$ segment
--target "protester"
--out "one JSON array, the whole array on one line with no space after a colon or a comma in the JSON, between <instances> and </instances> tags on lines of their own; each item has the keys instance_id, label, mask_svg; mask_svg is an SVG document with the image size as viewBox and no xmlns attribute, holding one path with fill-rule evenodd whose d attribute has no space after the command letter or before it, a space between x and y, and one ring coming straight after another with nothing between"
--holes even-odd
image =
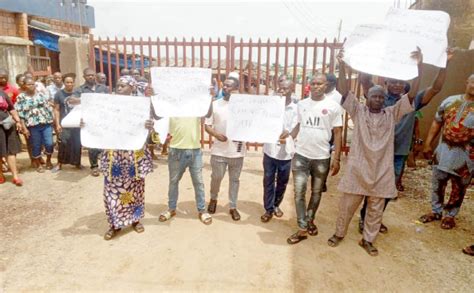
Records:
<instances>
[{"instance_id":1,"label":"protester","mask_svg":"<svg viewBox=\"0 0 474 293\"><path fill-rule=\"evenodd\" d=\"M9 98L11 102L11 103L15 104L16 103L16 99L20 92L19 91L15 86L10 84L8 81L9 79L9 75L7 70L3 68L0 68L0 90L2 90Z\"/></svg>"},{"instance_id":2,"label":"protester","mask_svg":"<svg viewBox=\"0 0 474 293\"><path fill-rule=\"evenodd\" d=\"M279 76L277 82L278 80L277 87L277 92L279 87L280 88L282 83L287 80L289 80L291 81L286 74L283 74ZM293 103L297 104L299 100L298 98L294 92L294 88L293 87L291 98Z\"/></svg>"},{"instance_id":3,"label":"protester","mask_svg":"<svg viewBox=\"0 0 474 293\"><path fill-rule=\"evenodd\" d=\"M418 47L418 51L412 53L412 58L416 59L418 66L418 77L414 80L410 92L402 97L395 105L384 108L385 91L383 87L376 85L368 90L366 105L361 104L353 94L349 92L346 81L345 66L343 60L343 49L339 53L338 58L340 66L339 79L340 88L343 94L342 105L353 120L355 127L353 133L349 158L346 169L338 187L339 191L343 192L340 202L335 234L328 241L328 245L335 247L346 235L348 226L356 210L365 196L368 202L366 211L362 240L358 243L369 255L374 256L378 255L378 251L373 245L381 226L384 209L385 198L392 198L396 195L394 166L393 161L395 124L401 120L404 115L414 110L412 104L418 90L422 67L422 56L421 51Z\"/></svg>"},{"instance_id":4,"label":"protester","mask_svg":"<svg viewBox=\"0 0 474 293\"><path fill-rule=\"evenodd\" d=\"M137 82L138 80L141 76L140 70L135 68L136 69L132 69L131 71L131 75Z\"/></svg>"},{"instance_id":5,"label":"protester","mask_svg":"<svg viewBox=\"0 0 474 293\"><path fill-rule=\"evenodd\" d=\"M16 161L16 156L21 150L21 145L18 133L19 132L23 131L20 119L9 96L4 91L0 89L0 156L1 160L6 159L13 178L12 181L16 186L22 186L23 182L19 177ZM3 173L3 168L0 168L0 184L4 184L6 180Z\"/></svg>"},{"instance_id":6,"label":"protester","mask_svg":"<svg viewBox=\"0 0 474 293\"><path fill-rule=\"evenodd\" d=\"M441 140L436 149L433 158L432 191L431 200L432 212L420 217L420 221L424 223L441 220L441 228L446 229L451 229L455 227L455 218L458 214L468 187L474 174L474 74L471 74L467 80L465 93L448 97L439 106L425 142L424 149L424 153L428 154L432 153L431 144L441 131ZM445 191L449 180L452 186L450 197L447 203L444 203Z\"/></svg>"},{"instance_id":7,"label":"protester","mask_svg":"<svg viewBox=\"0 0 474 293\"><path fill-rule=\"evenodd\" d=\"M24 85L24 81L25 77L24 74L18 74L15 79L16 81L16 83L18 87L18 95L21 92Z\"/></svg>"},{"instance_id":8,"label":"protester","mask_svg":"<svg viewBox=\"0 0 474 293\"><path fill-rule=\"evenodd\" d=\"M106 86L107 78L107 77L104 73L100 72L98 74L97 72L96 79L96 83L102 85Z\"/></svg>"},{"instance_id":9,"label":"protester","mask_svg":"<svg viewBox=\"0 0 474 293\"><path fill-rule=\"evenodd\" d=\"M55 72L53 75L53 82L49 85L47 86L47 90L48 90L50 95L50 99L54 102L55 96L57 92L63 89L64 89L63 77L61 73L62 72Z\"/></svg>"},{"instance_id":10,"label":"protester","mask_svg":"<svg viewBox=\"0 0 474 293\"><path fill-rule=\"evenodd\" d=\"M336 103L341 104L342 95L336 90L337 80L336 76L332 73L327 73L326 76L327 82L328 80L328 85L325 93L326 97L331 99L335 101Z\"/></svg>"},{"instance_id":11,"label":"protester","mask_svg":"<svg viewBox=\"0 0 474 293\"><path fill-rule=\"evenodd\" d=\"M401 184L401 176L410 150L413 134L416 112L420 110L430 102L442 89L446 76L446 69L454 53L451 49L446 50L448 54L446 67L439 69L436 77L431 86L422 91L418 92L414 100L415 111L413 111L404 116L395 126L394 151L394 165L396 186L399 191L405 190ZM386 89L385 94L384 107L392 106L401 99L402 95L410 87L407 82L393 79L386 79ZM367 204L365 199L363 206L360 212L359 228L359 232L362 233ZM381 233L387 233L388 229L382 222L380 230ZM391 199L387 197L384 208L386 208ZM362 82L365 92L368 82Z\"/></svg>"},{"instance_id":12,"label":"protester","mask_svg":"<svg viewBox=\"0 0 474 293\"><path fill-rule=\"evenodd\" d=\"M105 241L113 238L119 230L127 226L132 225L133 229L138 233L144 232L144 228L140 221L144 216L144 202L145 180L146 175L153 171L153 166L150 153L145 146L145 141L142 149L137 151L129 150L107 150L102 153L101 158L101 171L104 176L104 202L109 225L109 229L104 236ZM116 93L122 95L131 95L136 85L134 78L130 76L121 76L117 84L117 89ZM150 130L153 129L153 120L148 120L144 122L144 127ZM81 123L81 127L84 127L84 123Z\"/></svg>"},{"instance_id":13,"label":"protester","mask_svg":"<svg viewBox=\"0 0 474 293\"><path fill-rule=\"evenodd\" d=\"M201 138L201 118L197 117L171 117L169 123L170 145L168 157L169 182L168 201L168 210L161 213L158 219L162 222L169 220L176 215L176 211L179 192L179 182L188 167L191 176L195 194L196 205L198 210L199 218L204 224L208 225L212 223L212 218L209 213L205 211L205 193L202 172L203 163L201 146L200 142ZM211 117L212 112L211 106L205 118Z\"/></svg>"},{"instance_id":14,"label":"protester","mask_svg":"<svg viewBox=\"0 0 474 293\"><path fill-rule=\"evenodd\" d=\"M44 95L49 95L49 91L48 91L43 83L39 81L37 81L32 72L26 71L24 74L25 78L30 78L34 80L35 85L37 92L38 92Z\"/></svg>"},{"instance_id":15,"label":"protester","mask_svg":"<svg viewBox=\"0 0 474 293\"><path fill-rule=\"evenodd\" d=\"M263 197L265 212L261 217L261 222L267 222L271 220L273 216L282 217L283 213L279 206L283 200L287 185L289 180L291 168L291 160L294 154L294 144L290 135L297 123L297 106L292 100L292 94L294 85L292 81L288 80L280 81L278 92L285 100L285 111L281 134L277 143L264 143L263 150L264 155L263 160L264 177L263 179L264 195Z\"/></svg>"},{"instance_id":16,"label":"protester","mask_svg":"<svg viewBox=\"0 0 474 293\"><path fill-rule=\"evenodd\" d=\"M294 182L295 202L298 226L299 230L287 239L288 244L295 244L307 238L307 234L314 236L318 234L318 228L314 223L315 215L319 206L324 183L330 171L332 176L336 175L339 171L340 156L342 140L342 107L335 102L325 97L327 82L325 75L318 73L311 78L311 98L305 99L298 102L298 123L291 133L292 138L296 140L296 152L292 161L292 169ZM330 162L330 141L332 130L334 130L335 151L333 160ZM311 176L311 196L307 210L305 196L309 176Z\"/></svg>"},{"instance_id":17,"label":"protester","mask_svg":"<svg viewBox=\"0 0 474 293\"><path fill-rule=\"evenodd\" d=\"M120 70L120 74L121 78L123 76L127 76L131 75L131 73L129 69L127 68L123 68Z\"/></svg>"},{"instance_id":18,"label":"protester","mask_svg":"<svg viewBox=\"0 0 474 293\"><path fill-rule=\"evenodd\" d=\"M238 90L239 86L239 80L230 76L224 81L223 90L223 98L212 102L212 115L205 120L205 131L216 139L211 148L211 157L210 161L212 173L211 172L210 202L208 206L208 213L213 215L216 211L218 194L220 190L221 183L227 169L229 176L229 189L228 193L229 201L229 213L234 221L240 220L241 216L237 209L237 204L241 170L243 166L243 162L246 151L245 143L240 141L231 141L226 136L226 129L229 116L229 101L233 92Z\"/></svg>"},{"instance_id":19,"label":"protester","mask_svg":"<svg viewBox=\"0 0 474 293\"><path fill-rule=\"evenodd\" d=\"M80 135L80 128L62 128L61 122L64 118L72 109L71 105L68 104L68 99L73 93L75 78L75 74L67 74L63 76L64 88L60 90L55 94L54 101L54 111L55 129L58 136L59 147L58 152L58 165L52 170L57 171L62 170L62 165L67 164L74 165L77 169L81 169L81 152L82 154Z\"/></svg>"},{"instance_id":20,"label":"protester","mask_svg":"<svg viewBox=\"0 0 474 293\"><path fill-rule=\"evenodd\" d=\"M83 77L86 82L74 90L72 96L68 99L69 103L74 104L79 103L80 101L81 94L86 93L107 93L109 92L107 87L101 84L96 84L96 75L95 71L87 67L83 72ZM98 167L98 158L102 150L92 148L88 150L89 155L89 159L91 171L91 175L96 177L100 175Z\"/></svg>"},{"instance_id":21,"label":"protester","mask_svg":"<svg viewBox=\"0 0 474 293\"><path fill-rule=\"evenodd\" d=\"M48 100L49 99L48 95L37 91L35 83L33 79L29 77L24 80L26 90L19 95L16 102L15 107L21 120L22 125L25 135L30 141L32 149L33 166L35 167L38 172L43 173L44 169L40 160L42 147L44 146L47 158L46 163L46 169L50 170L54 167L51 162L51 158L53 151L52 125L53 121L53 112Z\"/></svg>"}]
</instances>

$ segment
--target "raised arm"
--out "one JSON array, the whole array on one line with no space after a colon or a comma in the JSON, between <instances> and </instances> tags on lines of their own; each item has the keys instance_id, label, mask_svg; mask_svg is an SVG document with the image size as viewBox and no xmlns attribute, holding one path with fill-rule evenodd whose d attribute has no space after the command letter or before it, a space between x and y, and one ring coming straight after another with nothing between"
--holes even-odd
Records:
<instances>
[{"instance_id":1,"label":"raised arm","mask_svg":"<svg viewBox=\"0 0 474 293\"><path fill-rule=\"evenodd\" d=\"M427 88L422 99L421 105L427 105L432 99L437 94L441 91L445 81L446 77L446 72L450 61L454 54L454 50L452 48L448 48L447 51L447 58L446 67L444 68L440 68L431 86Z\"/></svg>"},{"instance_id":2,"label":"raised arm","mask_svg":"<svg viewBox=\"0 0 474 293\"><path fill-rule=\"evenodd\" d=\"M422 74L422 66L423 56L420 48L418 47L417 46L417 51L412 52L411 54L411 58L415 59L417 62L418 72L418 76L413 80L410 91L409 90L408 97L411 103L412 103L418 92L421 78Z\"/></svg>"},{"instance_id":3,"label":"raised arm","mask_svg":"<svg viewBox=\"0 0 474 293\"><path fill-rule=\"evenodd\" d=\"M341 98L341 105L344 101L344 99L349 91L346 74L346 68L345 63L343 59L344 55L344 49L341 49L338 54L336 58L339 64L339 76L337 82L337 89L341 94L343 98L342 100Z\"/></svg>"}]
</instances>

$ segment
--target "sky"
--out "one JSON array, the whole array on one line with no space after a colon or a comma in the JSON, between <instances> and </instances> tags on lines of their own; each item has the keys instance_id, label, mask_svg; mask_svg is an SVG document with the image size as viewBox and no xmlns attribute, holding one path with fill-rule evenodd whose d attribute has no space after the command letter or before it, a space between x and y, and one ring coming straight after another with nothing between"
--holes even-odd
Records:
<instances>
[{"instance_id":1,"label":"sky","mask_svg":"<svg viewBox=\"0 0 474 293\"><path fill-rule=\"evenodd\" d=\"M241 38L254 40L271 38L271 40L288 38L302 40L306 37L310 40L326 38L331 40L338 37L342 39L350 34L356 25L362 23L377 23L382 21L385 14L389 7L399 5L402 9L409 5L410 0L379 0L353 1L349 0L317 1L289 0L272 1L260 0L251 1L211 0L205 1L133 0L88 0L88 5L94 6L96 26L93 32L96 36L107 37L149 37L192 38L218 38L225 39L226 35L234 35L237 41ZM340 35L338 29L342 20Z\"/></svg>"}]
</instances>

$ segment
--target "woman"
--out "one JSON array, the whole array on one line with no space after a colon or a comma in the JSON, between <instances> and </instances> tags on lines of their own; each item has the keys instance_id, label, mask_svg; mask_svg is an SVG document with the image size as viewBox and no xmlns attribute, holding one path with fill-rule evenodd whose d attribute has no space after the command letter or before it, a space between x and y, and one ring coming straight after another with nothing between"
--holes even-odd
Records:
<instances>
[{"instance_id":1,"label":"woman","mask_svg":"<svg viewBox=\"0 0 474 293\"><path fill-rule=\"evenodd\" d=\"M53 141L52 134L53 112L48 100L49 96L36 90L35 80L27 76L24 81L24 91L17 98L15 108L18 112L25 135L29 139L32 149L33 165L39 173L43 173L45 171L41 163L41 152L43 145L47 156L46 165L46 169L52 169L51 157L53 152Z\"/></svg>"},{"instance_id":2,"label":"woman","mask_svg":"<svg viewBox=\"0 0 474 293\"><path fill-rule=\"evenodd\" d=\"M21 151L21 145L18 132L22 131L22 126L18 114L15 110L10 98L0 89L0 123L6 120L4 119L13 119L13 124L7 125L7 123L0 125L0 158L5 158L12 173L13 177L12 183L18 186L22 186L23 182L18 176L18 172L16 164L16 154ZM4 184L5 179L2 168L0 168L0 184Z\"/></svg>"},{"instance_id":3,"label":"woman","mask_svg":"<svg viewBox=\"0 0 474 293\"><path fill-rule=\"evenodd\" d=\"M104 200L109 226L109 230L104 234L104 240L111 240L121 228L131 225L137 233L144 232L144 228L140 221L144 216L144 204L145 176L153 170L152 161L150 152L145 146L145 140L143 148L137 151L127 150L106 150L102 153L100 161L100 169L104 176ZM136 81L130 76L121 76L117 84L116 93L122 95L131 95L135 89L136 85ZM153 120L147 120L144 125L149 130L153 129ZM83 122L80 127L84 127Z\"/></svg>"},{"instance_id":4,"label":"woman","mask_svg":"<svg viewBox=\"0 0 474 293\"><path fill-rule=\"evenodd\" d=\"M80 128L67 128L63 129L61 126L61 120L73 109L67 102L68 98L72 95L75 82L75 74L67 74L63 76L64 89L58 91L54 97L54 111L55 129L58 136L59 145L58 156L58 165L52 170L55 172L61 170L63 164L67 164L74 165L77 169L81 169L81 151Z\"/></svg>"}]
</instances>

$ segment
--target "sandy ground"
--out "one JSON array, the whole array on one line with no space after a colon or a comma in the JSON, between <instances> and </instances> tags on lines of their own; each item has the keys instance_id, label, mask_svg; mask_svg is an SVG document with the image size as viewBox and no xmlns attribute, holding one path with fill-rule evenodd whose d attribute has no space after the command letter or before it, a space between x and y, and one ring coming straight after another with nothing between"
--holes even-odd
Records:
<instances>
[{"instance_id":1,"label":"sandy ground","mask_svg":"<svg viewBox=\"0 0 474 293\"><path fill-rule=\"evenodd\" d=\"M324 195L316 220L320 234L292 247L286 243L286 238L295 231L296 225L292 183L288 189L282 206L285 216L265 224L260 222L262 207L262 166L260 153L250 153L245 162L241 178L239 206L242 216L241 222L233 222L228 214L227 197L227 179L223 184L217 212L212 225L206 227L198 220L191 181L187 172L180 185L180 198L177 217L166 223L158 222L159 213L167 208L168 173L164 157L155 163L156 170L146 178L146 215L143 221L146 231L140 235L130 229L123 230L113 241L104 241L102 237L107 228L102 195L102 179L89 176L88 168L77 172L71 166L56 174L49 172L39 174L26 168L30 164L24 152L19 158L25 185L19 188L8 182L0 187L1 201L0 291L91 291L95 290L142 291L274 291L278 292L341 291L400 291L404 292L437 291L472 292L474 281L473 267L474 259L461 253L461 248L474 242L473 192L471 188L457 219L457 227L450 231L441 230L438 223L422 225L415 222L418 217L429 210L428 193L431 175L428 167L407 171L405 185L407 190L399 200L390 204L385 214L384 222L389 228L389 234L379 236L375 244L379 249L379 257L371 257L356 244L361 237L357 232L355 216L345 241L337 248L328 247L326 240L334 233L339 195L335 189L339 177L329 179L329 192ZM210 177L209 154L206 154L204 171L207 199ZM87 164L88 160L84 155L82 163Z\"/></svg>"}]
</instances>

